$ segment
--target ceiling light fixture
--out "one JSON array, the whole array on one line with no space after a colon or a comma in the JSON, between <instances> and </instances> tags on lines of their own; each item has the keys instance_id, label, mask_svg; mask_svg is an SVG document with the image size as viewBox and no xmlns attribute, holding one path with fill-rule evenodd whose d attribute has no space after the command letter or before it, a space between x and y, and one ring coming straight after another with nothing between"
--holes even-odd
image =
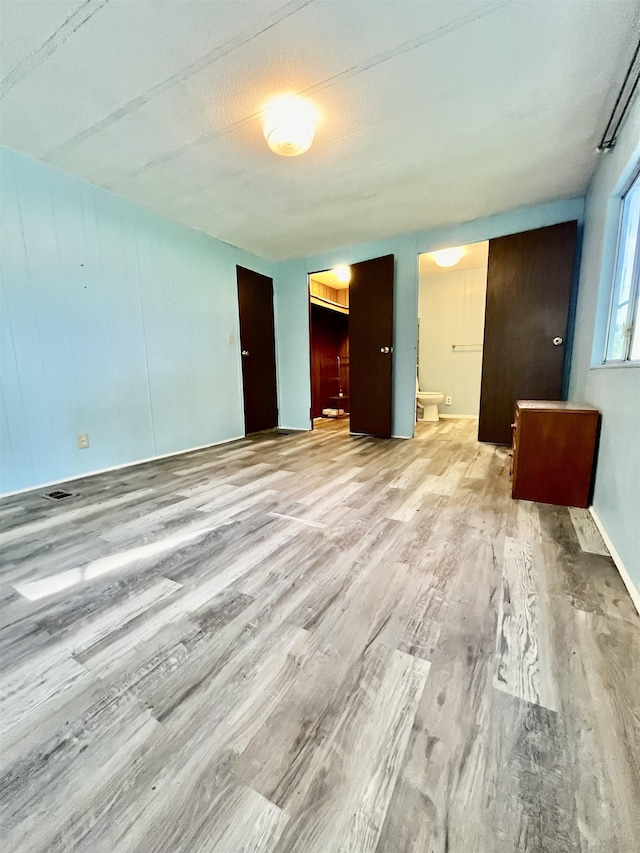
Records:
<instances>
[{"instance_id":1,"label":"ceiling light fixture","mask_svg":"<svg viewBox=\"0 0 640 853\"><path fill-rule=\"evenodd\" d=\"M345 283L349 283L351 278L351 271L349 266L343 266L336 267L333 271L335 275L339 281Z\"/></svg>"},{"instance_id":2,"label":"ceiling light fixture","mask_svg":"<svg viewBox=\"0 0 640 853\"><path fill-rule=\"evenodd\" d=\"M310 148L313 141L317 119L317 113L314 107L307 101L295 96L286 95L274 98L265 107L263 111L264 124L263 129L265 139L269 147L274 153L284 156L296 156L305 152Z\"/></svg>"},{"instance_id":3,"label":"ceiling light fixture","mask_svg":"<svg viewBox=\"0 0 640 853\"><path fill-rule=\"evenodd\" d=\"M458 263L463 255L464 251L461 247L454 247L433 252L431 254L436 264L441 267L451 267Z\"/></svg>"}]
</instances>

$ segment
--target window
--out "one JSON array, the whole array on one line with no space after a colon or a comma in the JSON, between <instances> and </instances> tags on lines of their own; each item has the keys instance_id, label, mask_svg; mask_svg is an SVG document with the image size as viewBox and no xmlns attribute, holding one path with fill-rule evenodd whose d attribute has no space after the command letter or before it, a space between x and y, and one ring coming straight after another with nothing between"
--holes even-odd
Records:
<instances>
[{"instance_id":1,"label":"window","mask_svg":"<svg viewBox=\"0 0 640 853\"><path fill-rule=\"evenodd\" d=\"M617 362L640 361L640 320L639 315L640 301L638 297L640 274L640 173L638 173L623 197L615 274L606 351L605 362Z\"/></svg>"}]
</instances>

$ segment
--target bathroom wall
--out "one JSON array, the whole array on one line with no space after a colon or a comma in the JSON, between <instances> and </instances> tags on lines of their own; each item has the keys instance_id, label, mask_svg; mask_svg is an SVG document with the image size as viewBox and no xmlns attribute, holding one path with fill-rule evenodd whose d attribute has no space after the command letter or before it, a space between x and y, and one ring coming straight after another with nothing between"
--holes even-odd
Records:
<instances>
[{"instance_id":1,"label":"bathroom wall","mask_svg":"<svg viewBox=\"0 0 640 853\"><path fill-rule=\"evenodd\" d=\"M452 398L452 405L440 404L439 409L442 414L478 416L479 410L487 267L450 271L420 276L418 309L419 325L419 377L421 390L441 391ZM452 349L452 344L463 345L463 348Z\"/></svg>"},{"instance_id":2,"label":"bathroom wall","mask_svg":"<svg viewBox=\"0 0 640 853\"><path fill-rule=\"evenodd\" d=\"M600 163L587 195L583 247L569 392L569 399L590 403L602 412L602 424L593 501L593 509L618 555L628 579L636 588L636 606L640 606L640 465L640 364L621 366L602 365L615 260L621 195L640 163L640 99L637 99L614 149L600 156Z\"/></svg>"},{"instance_id":3,"label":"bathroom wall","mask_svg":"<svg viewBox=\"0 0 640 853\"><path fill-rule=\"evenodd\" d=\"M0 404L0 492L13 491L151 457L227 440L244 434L236 278L236 263L271 276L272 264L193 230L180 226L90 184L64 174L22 154L0 148L2 192ZM77 449L76 433L89 433L90 447L84 451Z\"/></svg>"}]
</instances>

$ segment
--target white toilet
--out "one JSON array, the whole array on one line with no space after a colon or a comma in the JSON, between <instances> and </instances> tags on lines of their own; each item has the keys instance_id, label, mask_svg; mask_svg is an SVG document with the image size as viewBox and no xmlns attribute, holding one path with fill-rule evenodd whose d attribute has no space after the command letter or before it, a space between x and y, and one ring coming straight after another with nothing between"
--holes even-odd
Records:
<instances>
[{"instance_id":1,"label":"white toilet","mask_svg":"<svg viewBox=\"0 0 640 853\"><path fill-rule=\"evenodd\" d=\"M444 394L440 392L429 392L420 390L418 378L416 376L416 401L418 410L422 409L422 416L417 419L422 421L437 422L439 419L438 405L444 401Z\"/></svg>"}]
</instances>

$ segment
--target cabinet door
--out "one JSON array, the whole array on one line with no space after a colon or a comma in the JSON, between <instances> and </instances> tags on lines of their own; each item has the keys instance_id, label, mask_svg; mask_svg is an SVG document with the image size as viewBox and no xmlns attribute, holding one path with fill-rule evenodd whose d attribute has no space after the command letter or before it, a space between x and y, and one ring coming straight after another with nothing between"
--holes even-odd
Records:
<instances>
[{"instance_id":1,"label":"cabinet door","mask_svg":"<svg viewBox=\"0 0 640 853\"><path fill-rule=\"evenodd\" d=\"M494 239L489 242L489 253L479 427L479 440L500 444L510 444L515 401L519 399L533 399L560 400L562 395L566 341L576 247L577 222L572 221L557 225Z\"/></svg>"},{"instance_id":2,"label":"cabinet door","mask_svg":"<svg viewBox=\"0 0 640 853\"><path fill-rule=\"evenodd\" d=\"M583 507L589 506L592 480L594 455L599 416L597 411L528 410L520 413L516 433L516 456L514 462L512 497L560 505Z\"/></svg>"}]
</instances>

